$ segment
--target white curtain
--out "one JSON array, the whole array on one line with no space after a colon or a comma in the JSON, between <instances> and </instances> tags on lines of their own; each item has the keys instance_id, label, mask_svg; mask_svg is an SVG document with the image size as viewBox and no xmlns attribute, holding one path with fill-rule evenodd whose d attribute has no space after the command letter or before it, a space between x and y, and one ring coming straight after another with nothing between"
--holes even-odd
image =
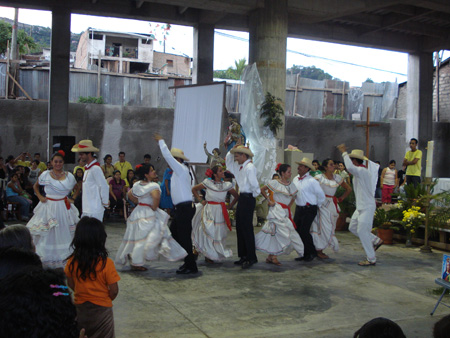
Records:
<instances>
[{"instance_id":1,"label":"white curtain","mask_svg":"<svg viewBox=\"0 0 450 338\"><path fill-rule=\"evenodd\" d=\"M247 138L247 140L250 144L250 148L254 154L253 162L257 170L258 179L261 183L265 183L272 178L276 164L276 140L273 134L268 127L263 126L263 121L260 117L260 112L261 106L264 100L264 94L262 88L262 84L257 70L256 63L251 64L246 67L242 76L243 85L240 95L239 109L241 114L241 119L240 121Z\"/></svg>"},{"instance_id":2,"label":"white curtain","mask_svg":"<svg viewBox=\"0 0 450 338\"><path fill-rule=\"evenodd\" d=\"M210 153L213 148L219 147L222 123L222 116L224 101L225 83L219 83L210 85L198 86L184 87L176 89L176 98L174 118L174 124L172 140L172 147L178 148L182 149L191 162L204 163L207 159L202 146L206 140Z\"/></svg>"}]
</instances>

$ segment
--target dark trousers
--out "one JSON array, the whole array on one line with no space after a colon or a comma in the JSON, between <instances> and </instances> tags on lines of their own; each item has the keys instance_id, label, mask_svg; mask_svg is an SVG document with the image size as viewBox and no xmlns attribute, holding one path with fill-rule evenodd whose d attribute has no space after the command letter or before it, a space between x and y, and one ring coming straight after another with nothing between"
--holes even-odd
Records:
<instances>
[{"instance_id":1,"label":"dark trousers","mask_svg":"<svg viewBox=\"0 0 450 338\"><path fill-rule=\"evenodd\" d=\"M406 175L406 184L413 184L415 188L416 187L421 183L421 177L419 176L414 176Z\"/></svg>"},{"instance_id":2,"label":"dark trousers","mask_svg":"<svg viewBox=\"0 0 450 338\"><path fill-rule=\"evenodd\" d=\"M255 241L253 225L253 215L255 207L256 201L252 194L240 193L239 199L236 211L236 227L238 250L238 255L240 258L244 258L250 261L255 261L257 260L255 248Z\"/></svg>"},{"instance_id":3,"label":"dark trousers","mask_svg":"<svg viewBox=\"0 0 450 338\"><path fill-rule=\"evenodd\" d=\"M195 207L192 202L185 202L177 204L174 208L175 210L175 215L172 221L170 229L172 233L173 238L185 249L188 255L184 258L185 266L190 269L193 269L197 267L195 259L195 255L193 254L191 234L192 232L192 219L195 213Z\"/></svg>"},{"instance_id":4,"label":"dark trousers","mask_svg":"<svg viewBox=\"0 0 450 338\"><path fill-rule=\"evenodd\" d=\"M302 207L297 205L296 204L296 208L294 218L294 222L297 227L297 231L299 234L304 245L304 257L311 256L311 255L316 256L316 251L311 234L310 233L310 228L317 214L317 210L318 210L316 205L311 205Z\"/></svg>"}]
</instances>

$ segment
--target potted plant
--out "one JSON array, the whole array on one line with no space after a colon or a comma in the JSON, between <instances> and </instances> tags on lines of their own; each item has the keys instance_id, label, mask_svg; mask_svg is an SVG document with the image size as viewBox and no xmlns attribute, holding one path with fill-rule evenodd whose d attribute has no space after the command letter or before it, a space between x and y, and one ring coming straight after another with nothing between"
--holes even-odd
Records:
<instances>
[{"instance_id":1,"label":"potted plant","mask_svg":"<svg viewBox=\"0 0 450 338\"><path fill-rule=\"evenodd\" d=\"M391 209L387 210L384 208L379 208L375 211L373 223L374 228L377 232L377 236L383 240L384 244L393 244L393 238L394 230L399 230L399 226L393 220L395 210Z\"/></svg>"},{"instance_id":2,"label":"potted plant","mask_svg":"<svg viewBox=\"0 0 450 338\"><path fill-rule=\"evenodd\" d=\"M336 223L336 231L344 231L348 230L348 224L346 221L347 217L349 217L353 214L356 209L356 201L352 184L349 185L352 187L352 192L348 195L346 199L339 203L339 210L340 208L339 216ZM340 186L339 186L335 194L337 198L341 197L346 190Z\"/></svg>"}]
</instances>

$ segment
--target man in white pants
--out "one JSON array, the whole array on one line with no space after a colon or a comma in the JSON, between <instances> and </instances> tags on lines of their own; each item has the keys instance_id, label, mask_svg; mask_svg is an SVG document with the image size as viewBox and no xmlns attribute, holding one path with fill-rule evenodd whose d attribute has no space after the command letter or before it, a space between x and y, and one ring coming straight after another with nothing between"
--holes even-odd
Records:
<instances>
[{"instance_id":1,"label":"man in white pants","mask_svg":"<svg viewBox=\"0 0 450 338\"><path fill-rule=\"evenodd\" d=\"M86 216L93 217L103 222L104 211L109 205L109 187L105 179L104 174L96 158L93 156L95 152L99 152L98 148L94 147L91 140L81 140L78 144L74 145L71 150L80 154L80 158L86 163L83 179L82 194L82 217Z\"/></svg>"},{"instance_id":2,"label":"man in white pants","mask_svg":"<svg viewBox=\"0 0 450 338\"><path fill-rule=\"evenodd\" d=\"M352 233L359 237L366 254L367 259L358 263L361 266L372 266L376 264L376 257L375 252L383 243L383 241L371 233L374 214L376 209L376 205L374 196L378 177L378 171L379 165L371 161L365 156L363 150L355 149L348 155L345 144L342 144L337 147L342 154L346 168L353 176L353 188L355 193L356 203L356 210L353 214L350 222L349 229ZM364 165L364 161L367 161L367 165Z\"/></svg>"}]
</instances>

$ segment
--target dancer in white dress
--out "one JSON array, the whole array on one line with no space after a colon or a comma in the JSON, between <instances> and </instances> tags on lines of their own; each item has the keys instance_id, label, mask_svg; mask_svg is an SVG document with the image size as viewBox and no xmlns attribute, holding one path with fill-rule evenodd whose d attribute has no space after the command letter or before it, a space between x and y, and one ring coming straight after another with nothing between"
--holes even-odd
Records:
<instances>
[{"instance_id":1,"label":"dancer in white dress","mask_svg":"<svg viewBox=\"0 0 450 338\"><path fill-rule=\"evenodd\" d=\"M310 232L314 242L318 257L322 259L326 259L330 257L322 252L329 246L336 252L339 250L339 244L335 234L336 223L340 213L338 202L341 202L351 193L352 189L339 174L334 174L335 168L334 162L331 159L327 159L322 162L320 169L324 172L314 177L319 183L326 196L326 200L320 207L311 227ZM340 197L336 199L335 195L336 191L340 184L345 190L344 194Z\"/></svg>"},{"instance_id":2,"label":"dancer in white dress","mask_svg":"<svg viewBox=\"0 0 450 338\"><path fill-rule=\"evenodd\" d=\"M261 230L255 237L256 249L270 254L266 259L266 263L281 265L277 258L277 255L289 255L294 249L300 257L304 255L304 245L297 231L295 230L296 226L292 219L290 208L295 199L297 192L295 185L290 181L291 175L291 167L287 164L278 164L276 170L279 174L281 178L276 180L270 180L261 190L262 195L268 200L269 210L267 221Z\"/></svg>"},{"instance_id":3,"label":"dancer in white dress","mask_svg":"<svg viewBox=\"0 0 450 338\"><path fill-rule=\"evenodd\" d=\"M63 171L64 159L64 153L61 151L54 154L51 160L54 169L45 171L39 176L38 180L33 186L36 196L41 200L34 210L34 215L27 224L27 228L31 231L36 248L36 253L40 256L44 266L54 268L63 268L66 262L64 262L71 253L70 245L72 241L76 225L79 221L77 209L67 197L71 192L76 183L74 176L69 172ZM45 197L40 194L39 189L40 185L44 186Z\"/></svg>"},{"instance_id":4,"label":"dancer in white dress","mask_svg":"<svg viewBox=\"0 0 450 338\"><path fill-rule=\"evenodd\" d=\"M129 261L133 270L142 271L148 270L143 266L146 260L154 260L158 259L160 255L171 261L176 261L184 258L187 254L185 250L173 239L167 224L169 217L167 213L158 208L160 199L160 188L158 184L150 182L157 176L153 166L147 164L139 166L137 173L140 180L134 184L128 195L138 199L138 204L127 220L127 228L115 259L116 264L124 265Z\"/></svg>"},{"instance_id":5,"label":"dancer in white dress","mask_svg":"<svg viewBox=\"0 0 450 338\"><path fill-rule=\"evenodd\" d=\"M226 196L228 191L234 198L227 209L231 209L237 201L239 196L233 187L233 183L224 181L225 174L221 165L217 165L206 171L206 175L210 178L193 187L192 191L197 200L202 202L196 205L196 212L192 221L192 241L197 251L203 254L207 263L214 263L214 261L220 261L232 256L232 251L226 247L226 239L229 231L231 231L231 226L225 202ZM199 194L199 190L206 189L205 201Z\"/></svg>"}]
</instances>

